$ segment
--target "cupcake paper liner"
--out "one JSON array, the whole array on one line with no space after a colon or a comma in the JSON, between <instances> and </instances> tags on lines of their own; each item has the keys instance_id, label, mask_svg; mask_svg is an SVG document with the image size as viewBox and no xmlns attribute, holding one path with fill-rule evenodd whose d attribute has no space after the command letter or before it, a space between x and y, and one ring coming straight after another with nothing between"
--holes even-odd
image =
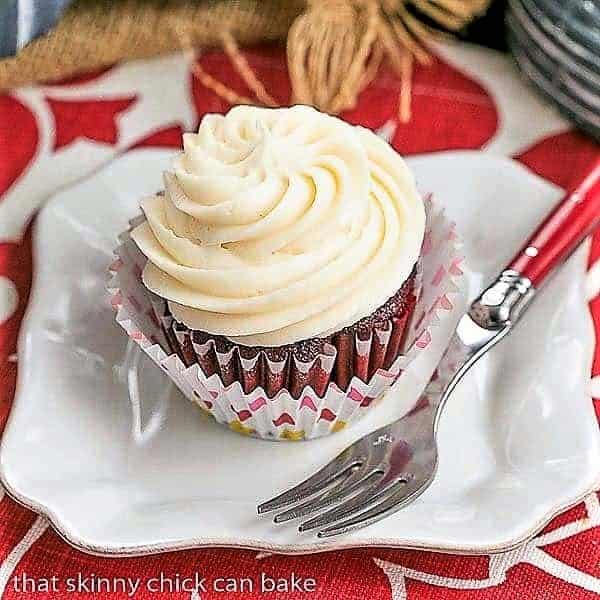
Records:
<instances>
[{"instance_id":1,"label":"cupcake paper liner","mask_svg":"<svg viewBox=\"0 0 600 600\"><path fill-rule=\"evenodd\" d=\"M307 362L279 356L266 350L240 349L235 346L222 348L209 335L191 331L173 319L164 300L148 290L142 282L142 272L147 260L126 231L119 238L121 243L115 251L116 258L110 267L111 277L109 285L117 321L149 357L165 372L184 395L214 417L216 421L240 433L270 440L295 440L316 438L339 430L356 420L393 384L420 351L428 347L440 320L449 314L453 306L450 296L458 291L457 279L462 275L455 226L428 196L425 201L427 216L426 230L414 288L414 308L376 329L364 340L357 331L337 336L336 344L325 344L321 353ZM131 222L131 228L143 220L141 216ZM345 372L332 373L337 368Z\"/></svg>"},{"instance_id":2,"label":"cupcake paper liner","mask_svg":"<svg viewBox=\"0 0 600 600\"><path fill-rule=\"evenodd\" d=\"M395 310L386 320L381 316L371 322L363 321L360 327L343 330L321 341L320 348L313 347L310 352L296 344L271 348L256 348L235 344L220 336L212 336L204 332L191 330L173 319L166 304L156 306L157 316L170 346L171 351L177 353L186 367L199 363L206 378L217 372L225 388L237 380L241 382L243 391L247 394L260 386L270 400L285 387L295 399L299 399L307 385L321 398L330 383L334 383L342 390L346 391L354 375L367 383L379 369L389 369L399 355L407 324L415 305L415 274L411 275L396 295L395 304L388 309Z\"/></svg>"}]
</instances>

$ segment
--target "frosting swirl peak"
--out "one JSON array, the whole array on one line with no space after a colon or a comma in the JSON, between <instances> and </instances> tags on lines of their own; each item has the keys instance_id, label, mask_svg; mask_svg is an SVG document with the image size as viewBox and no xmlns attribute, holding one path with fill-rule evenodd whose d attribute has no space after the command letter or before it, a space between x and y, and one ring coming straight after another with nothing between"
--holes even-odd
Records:
<instances>
[{"instance_id":1,"label":"frosting swirl peak","mask_svg":"<svg viewBox=\"0 0 600 600\"><path fill-rule=\"evenodd\" d=\"M359 320L386 302L410 275L420 251L425 221L424 209L412 177L401 157L369 130L349 124L305 106L277 109L237 106L224 115L205 115L197 133L183 135L184 151L174 160L172 172L165 172L165 192L141 201L146 220L131 235L148 259L143 278L148 288L168 300L174 317L191 328L226 336L239 344L273 346L328 335Z\"/></svg>"}]
</instances>

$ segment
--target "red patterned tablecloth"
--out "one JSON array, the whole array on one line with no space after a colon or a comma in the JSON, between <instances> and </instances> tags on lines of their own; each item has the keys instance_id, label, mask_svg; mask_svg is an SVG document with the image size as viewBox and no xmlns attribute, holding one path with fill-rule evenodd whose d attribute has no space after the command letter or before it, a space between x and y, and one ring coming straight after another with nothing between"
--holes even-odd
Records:
<instances>
[{"instance_id":1,"label":"red patterned tablecloth","mask_svg":"<svg viewBox=\"0 0 600 600\"><path fill-rule=\"evenodd\" d=\"M176 598L237 598L409 599L592 599L600 595L600 501L597 493L590 494L584 502L554 520L543 532L518 548L497 555L465 557L426 552L378 549L355 550L300 557L289 557L226 549L186 551L141 558L120 559L91 557L69 547L49 527L47 520L16 504L0 491L0 598L50 598L103 597L89 593L91 577L128 578L142 582L133 598L159 597L146 584L161 572L172 581L200 572L207 577L207 591L173 591L162 596ZM227 104L192 78L189 60L180 54L123 65L66 82L24 89L0 96L0 427L5 423L13 397L17 368L15 356L17 331L26 305L31 278L31 218L49 195L132 148L142 146L179 147L181 132L195 127L203 113L227 110ZM398 81L386 68L361 96L357 108L342 116L375 129L405 155L452 149L477 149L512 156L543 177L564 186L600 153L598 145L574 130L525 86L508 58L489 50L457 45L441 48L435 65L414 72L411 123L402 125L397 121ZM261 573L290 580L292 575L315 579L316 591L280 593L222 593L209 588L218 577L249 577L259 582ZM286 104L290 87L282 51L263 47L245 53L248 61L274 97ZM224 55L210 52L201 58L203 68L243 94L250 94ZM598 333L600 328L600 237L597 233L592 248L587 288ZM24 574L42 588L55 575L57 591L20 592ZM591 394L600 398L600 344L590 383ZM69 592L66 583L71 577L79 592ZM127 592L114 591L109 597L128 598ZM600 403L596 400L596 412L600 417Z\"/></svg>"}]
</instances>

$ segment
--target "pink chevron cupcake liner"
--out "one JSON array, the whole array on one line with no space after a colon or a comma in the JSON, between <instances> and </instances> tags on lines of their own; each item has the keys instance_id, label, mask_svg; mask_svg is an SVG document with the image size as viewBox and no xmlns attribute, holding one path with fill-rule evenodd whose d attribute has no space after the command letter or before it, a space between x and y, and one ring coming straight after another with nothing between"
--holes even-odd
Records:
<instances>
[{"instance_id":1,"label":"pink chevron cupcake liner","mask_svg":"<svg viewBox=\"0 0 600 600\"><path fill-rule=\"evenodd\" d=\"M336 432L361 417L374 402L379 400L410 364L417 354L428 347L440 321L450 313L453 307L451 296L458 291L457 281L462 274L454 225L428 197L426 201L427 224L421 257L411 293L414 305L398 317L393 317L367 334L357 331L339 335L332 344L324 344L317 356L303 362L294 356L283 356L265 349L253 349L220 342L207 334L190 330L173 319L164 300L147 290L142 281L142 273L146 260L126 231L121 236L115 259L110 268L112 275L109 287L117 321L150 358L163 370L186 397L214 417L216 421L240 433L270 440L289 440L310 439Z\"/></svg>"},{"instance_id":2,"label":"pink chevron cupcake liner","mask_svg":"<svg viewBox=\"0 0 600 600\"><path fill-rule=\"evenodd\" d=\"M259 349L234 344L203 332L193 331L172 319L165 302L160 309L159 318L172 351L178 354L187 367L198 362L207 378L216 372L225 387L239 379L246 394L261 386L270 399L285 387L295 399L299 398L306 386L310 386L320 398L324 395L329 384L334 383L345 391L354 375L367 382L377 370L389 368L397 358L414 302L413 291L414 277L406 284L408 299L401 316L391 318L366 331L345 331L336 334L324 343L319 353L315 356L303 358L295 352L296 346Z\"/></svg>"}]
</instances>

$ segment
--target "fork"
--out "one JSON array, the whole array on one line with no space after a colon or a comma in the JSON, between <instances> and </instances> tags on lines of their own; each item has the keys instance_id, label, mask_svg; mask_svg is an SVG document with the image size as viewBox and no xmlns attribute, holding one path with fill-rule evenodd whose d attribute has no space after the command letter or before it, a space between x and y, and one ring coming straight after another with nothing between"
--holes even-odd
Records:
<instances>
[{"instance_id":1,"label":"fork","mask_svg":"<svg viewBox=\"0 0 600 600\"><path fill-rule=\"evenodd\" d=\"M328 464L298 485L258 506L258 514L277 511L273 522L279 523L314 515L299 525L300 533L316 529L319 539L349 532L376 522L408 505L424 492L434 479L438 461L436 436L439 419L450 395L461 379L477 360L511 331L543 282L579 245L600 223L600 157L583 180L579 180L539 226L500 275L471 305L467 313L461 317L437 368L411 413L365 436L346 448Z\"/></svg>"}]
</instances>

